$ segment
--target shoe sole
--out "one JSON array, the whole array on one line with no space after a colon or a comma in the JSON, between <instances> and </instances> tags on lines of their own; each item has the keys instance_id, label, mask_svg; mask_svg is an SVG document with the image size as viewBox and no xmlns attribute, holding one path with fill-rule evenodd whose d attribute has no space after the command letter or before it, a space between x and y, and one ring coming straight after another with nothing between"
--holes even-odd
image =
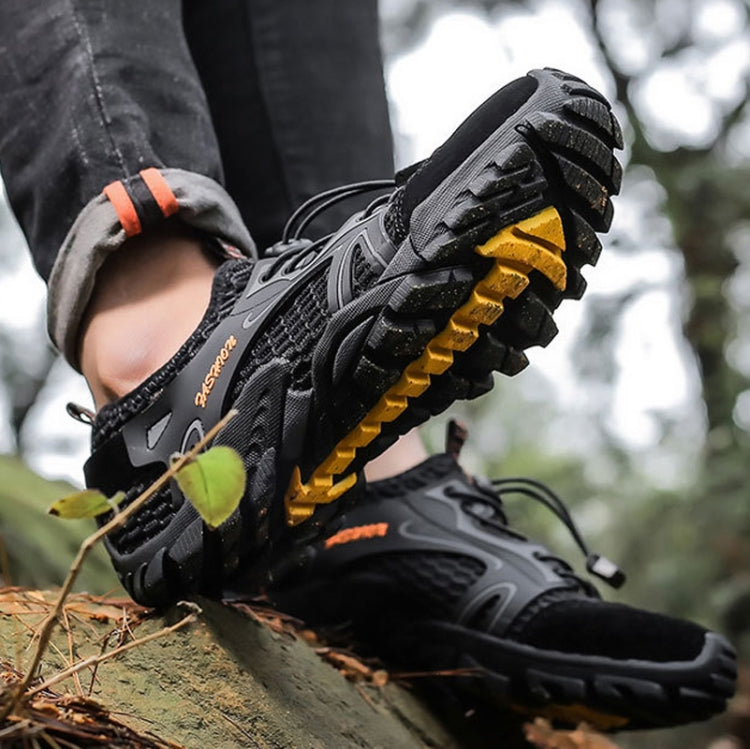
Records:
<instances>
[{"instance_id":1,"label":"shoe sole","mask_svg":"<svg viewBox=\"0 0 750 749\"><path fill-rule=\"evenodd\" d=\"M530 715L546 717L558 723L575 726L584 721L600 730L632 730L673 726L707 719L724 711L735 690L737 672L735 652L724 638L714 633L707 633L703 650L693 661L661 663L634 659L622 661L597 656L575 655L543 650L494 637L458 626L436 621L415 626L410 631L394 633L386 645L394 661L403 666L406 653L409 667L470 674L455 677L454 688L473 695L481 701Z\"/></svg>"},{"instance_id":2,"label":"shoe sole","mask_svg":"<svg viewBox=\"0 0 750 749\"><path fill-rule=\"evenodd\" d=\"M623 146L619 127L604 97L578 79L556 71L544 71L536 75L558 94L555 105L522 115L511 130L504 123L505 141L497 150L484 144L477 150L486 163L467 181L455 177L437 198L433 193L424 203L445 205L448 192L450 207L436 209L426 232L427 242L410 236L389 265L400 268L399 282L387 302L375 307L377 313L360 347L347 353L352 362L348 368L337 361L337 369L350 375L335 382L337 397L317 421L350 427L331 448L295 465L284 498L287 525L297 525L311 518L317 506L331 504L355 484L355 473L404 433L460 399L476 397L491 389L494 370L513 376L528 364L523 350L534 345L546 345L558 332L551 315L563 298L580 298L586 285L579 271L584 264L596 264L601 248L595 232L607 231L613 218L610 196L619 192L622 171L612 151ZM350 313L341 327L334 316L321 346L330 352L332 341L344 342L353 329L349 320L355 317L361 338L362 318ZM313 441L317 445L331 444L331 430ZM356 304L366 306L367 293Z\"/></svg>"}]
</instances>

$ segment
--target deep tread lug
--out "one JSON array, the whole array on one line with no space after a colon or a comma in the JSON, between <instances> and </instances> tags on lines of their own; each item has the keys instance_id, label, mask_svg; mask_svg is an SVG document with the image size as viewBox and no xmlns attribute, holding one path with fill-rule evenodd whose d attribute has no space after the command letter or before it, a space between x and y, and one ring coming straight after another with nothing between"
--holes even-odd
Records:
<instances>
[{"instance_id":1,"label":"deep tread lug","mask_svg":"<svg viewBox=\"0 0 750 749\"><path fill-rule=\"evenodd\" d=\"M570 154L580 163L585 162L587 169L596 171L610 192L615 190L622 180L622 168L612 152L611 148L595 135L584 129L573 125L561 117L543 113L539 113L529 121L537 134L555 153Z\"/></svg>"},{"instance_id":2,"label":"deep tread lug","mask_svg":"<svg viewBox=\"0 0 750 749\"><path fill-rule=\"evenodd\" d=\"M359 360L352 376L353 381L361 391L368 394L373 393L378 393L383 387L384 383L391 385L397 381L400 374L396 369L387 369L375 363L365 356L362 356Z\"/></svg>"},{"instance_id":3,"label":"deep tread lug","mask_svg":"<svg viewBox=\"0 0 750 749\"><path fill-rule=\"evenodd\" d=\"M366 342L366 348L375 353L377 357L386 356L395 360L400 360L406 358L415 358L422 352L429 341L433 339L438 331L434 322L426 319L415 320L386 315L382 315L376 322Z\"/></svg>"},{"instance_id":4,"label":"deep tread lug","mask_svg":"<svg viewBox=\"0 0 750 749\"><path fill-rule=\"evenodd\" d=\"M583 219L577 212L571 210L570 214L573 222L573 233L574 245L568 250L576 259L580 259L578 264L584 264L595 265L598 261L602 248L601 243L595 233L590 224Z\"/></svg>"},{"instance_id":5,"label":"deep tread lug","mask_svg":"<svg viewBox=\"0 0 750 749\"><path fill-rule=\"evenodd\" d=\"M509 346L492 335L492 330L480 340L464 358L456 363L455 370L476 373L484 373L490 371L502 371L509 354ZM468 361L477 363L466 366Z\"/></svg>"},{"instance_id":6,"label":"deep tread lug","mask_svg":"<svg viewBox=\"0 0 750 749\"><path fill-rule=\"evenodd\" d=\"M503 368L499 371L508 376L515 376L525 369L529 363L528 359L524 352L509 347L507 359L504 361Z\"/></svg>"},{"instance_id":7,"label":"deep tread lug","mask_svg":"<svg viewBox=\"0 0 750 749\"><path fill-rule=\"evenodd\" d=\"M545 346L554 338L558 331L549 311L539 298L532 294L527 294L514 301L508 303L506 312L492 328L495 337L508 343L512 346L524 349L534 345Z\"/></svg>"},{"instance_id":8,"label":"deep tread lug","mask_svg":"<svg viewBox=\"0 0 750 749\"><path fill-rule=\"evenodd\" d=\"M570 83L563 84L562 89L572 96L580 96L596 100L608 106L608 101L603 95L580 80L570 77Z\"/></svg>"},{"instance_id":9,"label":"deep tread lug","mask_svg":"<svg viewBox=\"0 0 750 749\"><path fill-rule=\"evenodd\" d=\"M607 105L596 99L580 97L571 100L564 105L564 110L575 119L585 122L588 127L593 127L602 137L607 139L610 146L620 149L624 147L622 132L618 122Z\"/></svg>"},{"instance_id":10,"label":"deep tread lug","mask_svg":"<svg viewBox=\"0 0 750 749\"><path fill-rule=\"evenodd\" d=\"M388 304L389 309L404 315L410 315L449 311L455 309L470 293L476 282L473 273L465 268L459 267L439 270L431 273L416 274L403 282L396 291Z\"/></svg>"},{"instance_id":11,"label":"deep tread lug","mask_svg":"<svg viewBox=\"0 0 750 749\"><path fill-rule=\"evenodd\" d=\"M586 218L595 230L600 232L607 231L611 224L613 212L608 189L582 167L565 156L555 153L555 158L558 163L562 175L568 188L579 196L588 214Z\"/></svg>"},{"instance_id":12,"label":"deep tread lug","mask_svg":"<svg viewBox=\"0 0 750 749\"><path fill-rule=\"evenodd\" d=\"M567 278L566 288L563 294L564 298L578 300L582 298L587 286L587 282L578 270L574 268L569 268Z\"/></svg>"}]
</instances>

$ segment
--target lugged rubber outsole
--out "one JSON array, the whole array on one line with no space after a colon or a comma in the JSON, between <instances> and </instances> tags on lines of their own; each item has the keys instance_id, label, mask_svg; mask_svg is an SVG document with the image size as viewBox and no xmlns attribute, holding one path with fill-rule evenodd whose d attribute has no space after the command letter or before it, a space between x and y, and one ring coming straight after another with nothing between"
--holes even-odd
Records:
<instances>
[{"instance_id":1,"label":"lugged rubber outsole","mask_svg":"<svg viewBox=\"0 0 750 749\"><path fill-rule=\"evenodd\" d=\"M477 397L493 387L493 370L512 376L526 367L525 348L547 344L557 332L551 313L564 298L579 298L586 287L579 268L597 261L601 248L595 232L608 230L612 217L610 195L618 193L622 172L612 150L622 146L620 129L603 97L576 78L555 72L568 98L558 112L535 111L517 126L516 142L495 153L481 173L457 191L453 206L443 214L421 255L435 270L406 275L396 295L372 326L350 375L352 383L343 401L349 413L358 413L356 421L326 454L309 466L295 465L284 498L286 522L293 527L311 518L317 506L334 502L356 483L355 472L409 430L461 399ZM458 303L447 294L444 304L436 297L452 283L463 291Z\"/></svg>"},{"instance_id":2,"label":"lugged rubber outsole","mask_svg":"<svg viewBox=\"0 0 750 749\"><path fill-rule=\"evenodd\" d=\"M405 367L398 381L389 388L359 424L340 441L304 484L301 480L299 468L295 469L285 500L288 524L295 525L310 518L317 504L327 504L339 497L355 483L357 477L351 473L337 483L335 477L346 473L356 458L357 450L370 444L382 432L384 424L394 421L408 409L410 400L423 395L430 388L432 376L444 374L453 365L455 352L465 352L478 341L480 325L491 326L503 315L505 299L516 299L529 284L529 274L533 269L541 273L560 291L565 289L566 268L562 258L565 242L561 219L556 209L550 207L533 217L504 228L488 241L476 247L477 254L494 260L491 269L474 287L468 300L451 315L445 328L427 344L421 355Z\"/></svg>"},{"instance_id":3,"label":"lugged rubber outsole","mask_svg":"<svg viewBox=\"0 0 750 749\"><path fill-rule=\"evenodd\" d=\"M398 633L388 649L401 665L405 656L410 666L436 671L458 669L468 673L458 678L461 690L489 703L529 715L546 717L560 724L575 726L584 721L600 730L633 730L673 726L707 719L722 712L734 693L737 674L736 657L732 648L722 636L708 633L701 653L692 662L619 661L597 656L556 653L501 640L453 625L436 624L419 627L400 642ZM430 653L422 659L417 654L426 647Z\"/></svg>"}]
</instances>

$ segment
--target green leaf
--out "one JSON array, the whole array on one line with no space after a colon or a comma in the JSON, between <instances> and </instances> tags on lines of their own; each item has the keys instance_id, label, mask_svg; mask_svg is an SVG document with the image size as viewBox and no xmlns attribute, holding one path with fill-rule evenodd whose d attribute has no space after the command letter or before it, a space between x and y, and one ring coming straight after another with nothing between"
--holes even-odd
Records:
<instances>
[{"instance_id":1,"label":"green leaf","mask_svg":"<svg viewBox=\"0 0 750 749\"><path fill-rule=\"evenodd\" d=\"M94 489L88 489L64 497L54 502L47 510L48 514L67 519L75 519L92 518L115 509L125 496L124 492L119 492L109 499L99 491Z\"/></svg>"},{"instance_id":2,"label":"green leaf","mask_svg":"<svg viewBox=\"0 0 750 749\"><path fill-rule=\"evenodd\" d=\"M243 463L235 450L225 446L216 446L199 455L178 471L175 477L181 490L193 505L210 528L216 528L228 518L236 509L244 493L246 477Z\"/></svg>"}]
</instances>

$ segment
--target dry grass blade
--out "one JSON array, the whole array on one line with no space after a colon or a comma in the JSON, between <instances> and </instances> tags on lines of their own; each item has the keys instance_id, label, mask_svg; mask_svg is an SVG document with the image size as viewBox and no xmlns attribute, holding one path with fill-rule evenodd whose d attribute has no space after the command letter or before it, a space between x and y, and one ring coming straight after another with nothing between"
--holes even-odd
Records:
<instances>
[{"instance_id":1,"label":"dry grass blade","mask_svg":"<svg viewBox=\"0 0 750 749\"><path fill-rule=\"evenodd\" d=\"M298 619L292 616L279 611L263 603L232 602L228 604L233 608L249 616L256 621L266 626L277 634L282 634L294 637L298 636L303 623Z\"/></svg>"},{"instance_id":2,"label":"dry grass blade","mask_svg":"<svg viewBox=\"0 0 750 749\"><path fill-rule=\"evenodd\" d=\"M440 677L461 677L477 675L482 672L481 668L475 667L465 667L461 668L427 671L401 672L391 673L392 680L409 681L414 679Z\"/></svg>"},{"instance_id":3,"label":"dry grass blade","mask_svg":"<svg viewBox=\"0 0 750 749\"><path fill-rule=\"evenodd\" d=\"M119 721L108 711L98 703L88 698L59 696L49 693L44 696L29 700L25 706L25 715L21 717L13 715L8 719L4 728L0 730L0 745L27 746L36 744L42 749L61 749L69 747L76 749L86 749L105 746L109 749L185 749L179 745L164 740L150 732L146 734L139 733Z\"/></svg>"},{"instance_id":4,"label":"dry grass blade","mask_svg":"<svg viewBox=\"0 0 750 749\"><path fill-rule=\"evenodd\" d=\"M201 609L193 604L182 603L181 605L186 605L193 609L190 613L175 624L162 628L162 629L118 647L113 650L90 657L76 663L56 674L38 686L27 691L27 696L31 696L48 689L52 686L76 674L85 668L94 667L123 653L157 639L167 636L196 621Z\"/></svg>"}]
</instances>

